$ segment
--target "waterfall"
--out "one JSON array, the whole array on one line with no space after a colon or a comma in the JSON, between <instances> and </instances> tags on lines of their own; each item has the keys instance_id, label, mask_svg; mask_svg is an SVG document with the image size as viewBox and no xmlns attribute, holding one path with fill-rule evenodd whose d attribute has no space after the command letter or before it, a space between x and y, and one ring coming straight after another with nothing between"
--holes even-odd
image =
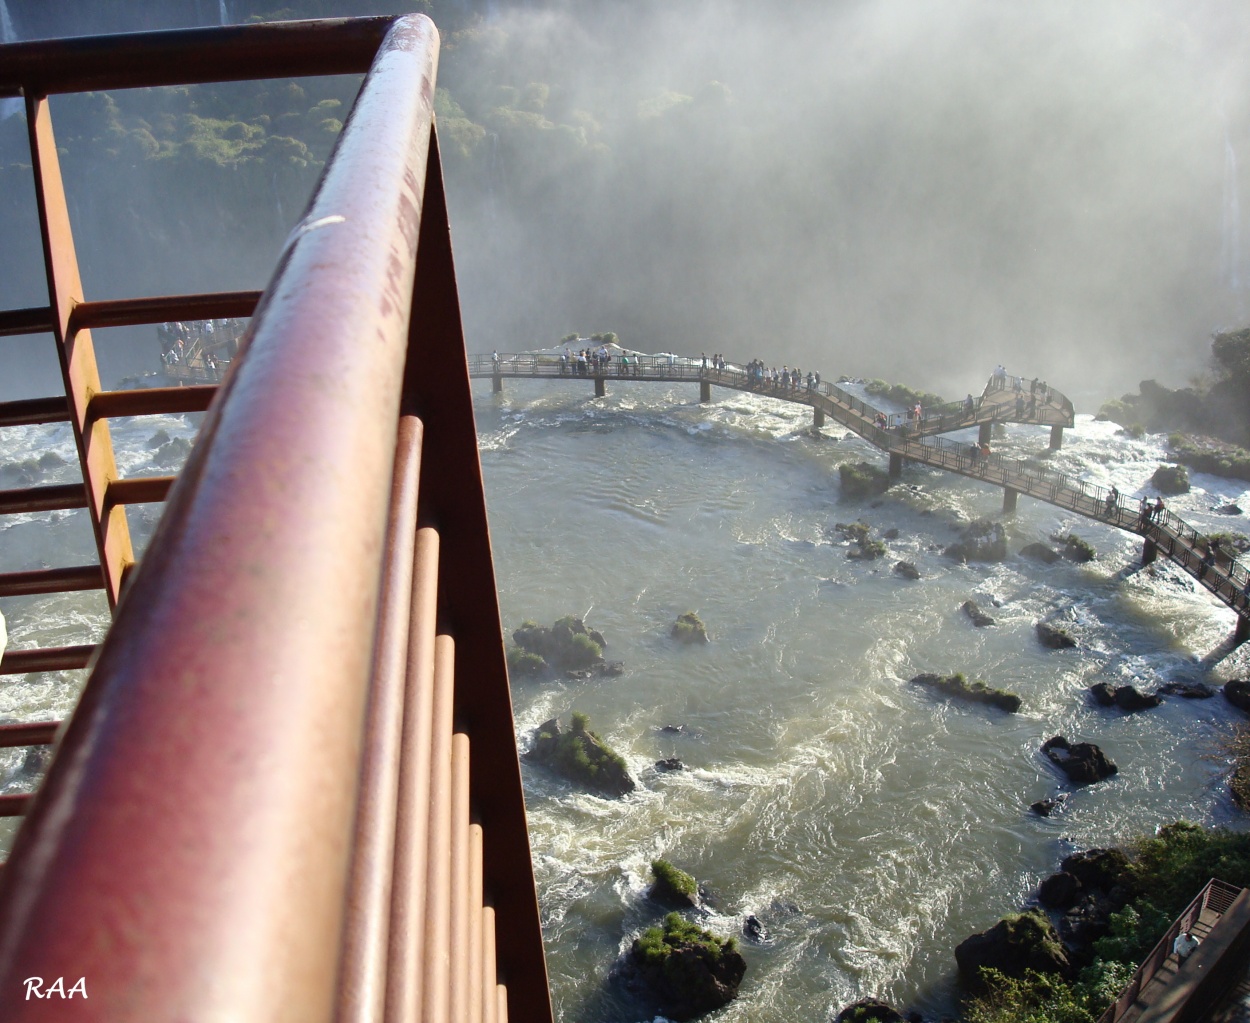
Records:
<instances>
[{"instance_id":1,"label":"waterfall","mask_svg":"<svg viewBox=\"0 0 1250 1023\"><path fill-rule=\"evenodd\" d=\"M1225 172L1222 208L1221 279L1234 291L1240 291L1242 286L1241 220L1239 203L1238 172L1236 154L1226 127L1225 140Z\"/></svg>"},{"instance_id":2,"label":"waterfall","mask_svg":"<svg viewBox=\"0 0 1250 1023\"><path fill-rule=\"evenodd\" d=\"M0 0L0 43L8 43L17 41L17 35L5 0ZM0 99L0 122L20 113L24 108L23 101L19 98Z\"/></svg>"}]
</instances>

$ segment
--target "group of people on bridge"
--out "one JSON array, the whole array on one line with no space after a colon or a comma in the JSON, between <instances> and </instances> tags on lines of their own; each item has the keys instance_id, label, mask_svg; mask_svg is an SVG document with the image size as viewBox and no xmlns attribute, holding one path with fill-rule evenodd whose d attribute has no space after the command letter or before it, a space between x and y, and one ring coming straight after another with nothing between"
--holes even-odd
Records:
<instances>
[{"instance_id":1,"label":"group of people on bridge","mask_svg":"<svg viewBox=\"0 0 1250 1023\"><path fill-rule=\"evenodd\" d=\"M774 390L795 391L802 389L813 392L819 388L821 375L817 372L808 371L806 378L798 367L791 369L785 365L780 372L774 367L768 368L762 360L754 359L746 365L748 381L752 386L771 386Z\"/></svg>"}]
</instances>

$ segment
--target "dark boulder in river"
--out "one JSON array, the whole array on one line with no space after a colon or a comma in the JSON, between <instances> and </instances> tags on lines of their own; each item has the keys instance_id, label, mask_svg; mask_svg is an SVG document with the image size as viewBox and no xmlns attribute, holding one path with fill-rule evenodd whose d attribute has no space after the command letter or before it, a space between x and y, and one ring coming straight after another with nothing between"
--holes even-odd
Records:
<instances>
[{"instance_id":1,"label":"dark boulder in river","mask_svg":"<svg viewBox=\"0 0 1250 1023\"><path fill-rule=\"evenodd\" d=\"M900 561L893 566L893 572L898 575L906 579L917 580L921 578L920 573L917 568L912 562Z\"/></svg>"},{"instance_id":2,"label":"dark boulder in river","mask_svg":"<svg viewBox=\"0 0 1250 1023\"><path fill-rule=\"evenodd\" d=\"M1077 644L1075 639L1064 629L1045 622L1039 622L1034 626L1037 636L1042 645L1052 649L1076 648Z\"/></svg>"},{"instance_id":3,"label":"dark boulder in river","mask_svg":"<svg viewBox=\"0 0 1250 1023\"><path fill-rule=\"evenodd\" d=\"M972 600L967 600L961 605L961 609L976 627L983 627L995 625L995 619L984 613L976 602Z\"/></svg>"},{"instance_id":4,"label":"dark boulder in river","mask_svg":"<svg viewBox=\"0 0 1250 1023\"><path fill-rule=\"evenodd\" d=\"M835 1023L862 1023L874 1020L880 1023L907 1023L907 1018L888 1004L875 999L864 999L847 1006L839 1012L835 1019Z\"/></svg>"},{"instance_id":5,"label":"dark boulder in river","mask_svg":"<svg viewBox=\"0 0 1250 1023\"><path fill-rule=\"evenodd\" d=\"M620 968L620 976L625 985L656 1005L667 1018L677 1021L688 1021L718 1009L737 997L739 987L747 966L734 939L723 939L685 920L674 911L666 916L662 927L652 927L634 941Z\"/></svg>"},{"instance_id":6,"label":"dark boulder in river","mask_svg":"<svg viewBox=\"0 0 1250 1023\"><path fill-rule=\"evenodd\" d=\"M1002 524L982 518L972 522L963 530L960 540L949 546L944 552L946 556L966 561L1003 561L1007 556L1007 548L1005 531Z\"/></svg>"},{"instance_id":7,"label":"dark boulder in river","mask_svg":"<svg viewBox=\"0 0 1250 1023\"><path fill-rule=\"evenodd\" d=\"M1048 564L1061 560L1061 555L1045 544L1037 542L1025 546L1020 551L1020 556Z\"/></svg>"},{"instance_id":8,"label":"dark boulder in river","mask_svg":"<svg viewBox=\"0 0 1250 1023\"><path fill-rule=\"evenodd\" d=\"M1081 785L1093 784L1118 773L1118 768L1096 745L1084 742L1072 744L1062 736L1056 736L1045 741L1040 751L1053 763L1061 769L1074 784Z\"/></svg>"},{"instance_id":9,"label":"dark boulder in river","mask_svg":"<svg viewBox=\"0 0 1250 1023\"><path fill-rule=\"evenodd\" d=\"M1222 688L1225 698L1234 706L1246 713L1250 713L1250 680L1234 679L1226 682Z\"/></svg>"},{"instance_id":10,"label":"dark boulder in river","mask_svg":"<svg viewBox=\"0 0 1250 1023\"><path fill-rule=\"evenodd\" d=\"M931 673L925 673L911 678L911 683L926 686L951 697L969 702L990 704L1010 713L1018 711L1021 705L1020 697L1007 691L991 688L981 681L967 682L961 672L947 677Z\"/></svg>"},{"instance_id":11,"label":"dark boulder in river","mask_svg":"<svg viewBox=\"0 0 1250 1023\"><path fill-rule=\"evenodd\" d=\"M533 747L526 756L530 760L544 765L569 779L599 794L611 797L622 796L634 791L638 787L629 773L624 759L587 728L588 720L584 714L574 713L569 731L562 731L557 718L550 719L539 726Z\"/></svg>"},{"instance_id":12,"label":"dark boulder in river","mask_svg":"<svg viewBox=\"0 0 1250 1023\"><path fill-rule=\"evenodd\" d=\"M1106 707L1115 706L1126 712L1134 712L1159 706L1163 702L1161 697L1156 694L1144 694L1131 685L1114 687L1104 681L1089 687L1088 691L1093 699L1098 705Z\"/></svg>"},{"instance_id":13,"label":"dark boulder in river","mask_svg":"<svg viewBox=\"0 0 1250 1023\"><path fill-rule=\"evenodd\" d=\"M955 954L961 980L973 991L984 990L984 979L981 971L986 968L996 969L1009 977L1023 978L1027 971L1066 975L1071 971L1069 961L1057 934L1047 917L1040 911L1032 910L1005 918L986 931L971 936L956 947Z\"/></svg>"}]
</instances>

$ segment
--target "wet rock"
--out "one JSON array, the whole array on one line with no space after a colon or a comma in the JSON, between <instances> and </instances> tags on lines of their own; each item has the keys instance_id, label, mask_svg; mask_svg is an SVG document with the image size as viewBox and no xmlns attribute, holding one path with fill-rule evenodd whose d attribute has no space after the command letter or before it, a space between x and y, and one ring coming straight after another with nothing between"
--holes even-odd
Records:
<instances>
[{"instance_id":1,"label":"wet rock","mask_svg":"<svg viewBox=\"0 0 1250 1023\"><path fill-rule=\"evenodd\" d=\"M1084 887L1101 889L1108 892L1123 884L1128 876L1129 860L1124 852L1114 848L1092 848L1068 855L1061 863L1061 870L1069 873L1076 877Z\"/></svg>"},{"instance_id":2,"label":"wet rock","mask_svg":"<svg viewBox=\"0 0 1250 1023\"><path fill-rule=\"evenodd\" d=\"M1222 692L1229 703L1246 713L1250 713L1250 680L1234 679L1226 682L1222 688Z\"/></svg>"},{"instance_id":3,"label":"wet rock","mask_svg":"<svg viewBox=\"0 0 1250 1023\"><path fill-rule=\"evenodd\" d=\"M146 447L150 450L155 450L170 442L170 435L164 428L160 428L146 441Z\"/></svg>"},{"instance_id":4,"label":"wet rock","mask_svg":"<svg viewBox=\"0 0 1250 1023\"><path fill-rule=\"evenodd\" d=\"M893 572L901 577L912 580L917 580L921 578L920 573L914 563L903 561L899 561L893 567Z\"/></svg>"},{"instance_id":5,"label":"wet rock","mask_svg":"<svg viewBox=\"0 0 1250 1023\"><path fill-rule=\"evenodd\" d=\"M656 1004L665 1017L677 1021L687 1021L714 1011L736 998L747 965L732 941L726 941L685 921L676 913L670 913L665 919L663 928L652 928L634 941L620 971L625 984Z\"/></svg>"},{"instance_id":6,"label":"wet rock","mask_svg":"<svg viewBox=\"0 0 1250 1023\"><path fill-rule=\"evenodd\" d=\"M1081 890L1081 883L1076 876L1066 871L1061 871L1047 877L1040 885L1037 898L1041 905L1049 909L1065 910L1074 905Z\"/></svg>"},{"instance_id":7,"label":"wet rock","mask_svg":"<svg viewBox=\"0 0 1250 1023\"><path fill-rule=\"evenodd\" d=\"M178 437L169 441L156 450L151 459L151 465L161 467L173 467L180 466L190 454L192 444L186 438Z\"/></svg>"},{"instance_id":8,"label":"wet rock","mask_svg":"<svg viewBox=\"0 0 1250 1023\"><path fill-rule=\"evenodd\" d=\"M1048 817L1066 800L1066 796L1062 794L1052 797L1046 797L1041 800L1035 802L1030 805L1030 810L1039 816Z\"/></svg>"},{"instance_id":9,"label":"wet rock","mask_svg":"<svg viewBox=\"0 0 1250 1023\"><path fill-rule=\"evenodd\" d=\"M1104 681L1089 687L1088 691L1093 699L1098 705L1106 707L1115 706L1126 712L1134 712L1156 707L1163 702L1161 697L1156 694L1144 694L1131 685L1114 687Z\"/></svg>"},{"instance_id":10,"label":"wet rock","mask_svg":"<svg viewBox=\"0 0 1250 1023\"><path fill-rule=\"evenodd\" d=\"M1007 557L1007 548L1005 531L1001 523L993 522L987 519L977 519L968 525L962 532L960 540L949 546L944 552L946 556L966 561L1001 561Z\"/></svg>"},{"instance_id":11,"label":"wet rock","mask_svg":"<svg viewBox=\"0 0 1250 1023\"><path fill-rule=\"evenodd\" d=\"M1077 646L1076 640L1064 629L1046 622L1039 622L1034 626L1037 636L1042 645L1054 649L1060 649L1073 648Z\"/></svg>"},{"instance_id":12,"label":"wet rock","mask_svg":"<svg viewBox=\"0 0 1250 1023\"><path fill-rule=\"evenodd\" d=\"M880 1023L908 1023L907 1018L888 1004L875 999L862 999L842 1009L835 1018L835 1023L861 1023L868 1020L874 1020Z\"/></svg>"},{"instance_id":13,"label":"wet rock","mask_svg":"<svg viewBox=\"0 0 1250 1023\"><path fill-rule=\"evenodd\" d=\"M512 634L516 647L508 651L510 669L530 674L541 674L549 670L565 673L572 677L587 678L603 675L619 675L624 671L621 662L606 663L601 655L605 644L601 634L587 628L582 619L574 616L564 616L548 628L528 619Z\"/></svg>"},{"instance_id":14,"label":"wet rock","mask_svg":"<svg viewBox=\"0 0 1250 1023\"><path fill-rule=\"evenodd\" d=\"M1187 699L1210 699L1218 692L1215 688L1202 683L1171 681L1160 685L1156 691L1159 695L1176 696Z\"/></svg>"},{"instance_id":15,"label":"wet rock","mask_svg":"<svg viewBox=\"0 0 1250 1023\"><path fill-rule=\"evenodd\" d=\"M1102 889L1083 890L1077 900L1064 914L1059 924L1059 935L1071 951L1086 949L1110 931L1112 914L1122 907Z\"/></svg>"},{"instance_id":16,"label":"wet rock","mask_svg":"<svg viewBox=\"0 0 1250 1023\"><path fill-rule=\"evenodd\" d=\"M1007 691L991 688L981 681L967 682L961 672L947 677L931 673L925 673L910 679L911 683L928 687L951 697L969 702L990 704L1010 713L1018 711L1021 705L1020 697Z\"/></svg>"},{"instance_id":17,"label":"wet rock","mask_svg":"<svg viewBox=\"0 0 1250 1023\"><path fill-rule=\"evenodd\" d=\"M654 765L657 771L664 772L680 771L685 769L685 764L678 758L674 757L656 761Z\"/></svg>"},{"instance_id":18,"label":"wet rock","mask_svg":"<svg viewBox=\"0 0 1250 1023\"><path fill-rule=\"evenodd\" d=\"M1027 545L1019 551L1020 556L1048 564L1061 560L1061 555L1045 544L1037 542Z\"/></svg>"},{"instance_id":19,"label":"wet rock","mask_svg":"<svg viewBox=\"0 0 1250 1023\"><path fill-rule=\"evenodd\" d=\"M54 451L47 451L40 455L37 463L39 468L43 470L47 470L61 467L67 464L65 459L60 455Z\"/></svg>"},{"instance_id":20,"label":"wet rock","mask_svg":"<svg viewBox=\"0 0 1250 1023\"><path fill-rule=\"evenodd\" d=\"M653 882L648 891L648 897L670 908L695 908L698 904L698 887L694 877L676 867L667 860L659 859L651 863Z\"/></svg>"},{"instance_id":21,"label":"wet rock","mask_svg":"<svg viewBox=\"0 0 1250 1023\"><path fill-rule=\"evenodd\" d=\"M536 733L533 745L525 755L527 759L545 766L574 782L598 794L610 797L623 796L635 790L637 785L629 774L624 759L587 728L588 717L574 712L569 730L562 732L558 719L552 718L540 725Z\"/></svg>"},{"instance_id":22,"label":"wet rock","mask_svg":"<svg viewBox=\"0 0 1250 1023\"><path fill-rule=\"evenodd\" d=\"M976 627L981 627L992 626L996 624L994 619L990 616L984 613L976 602L972 600L967 600L961 605L961 609Z\"/></svg>"},{"instance_id":23,"label":"wet rock","mask_svg":"<svg viewBox=\"0 0 1250 1023\"><path fill-rule=\"evenodd\" d=\"M766 928L756 915L752 914L745 918L743 926L743 934L750 940L759 944L765 944L771 941L771 937Z\"/></svg>"},{"instance_id":24,"label":"wet rock","mask_svg":"<svg viewBox=\"0 0 1250 1023\"><path fill-rule=\"evenodd\" d=\"M900 529L893 527L886 530L882 533L882 538L885 540L894 540L899 538L900 534Z\"/></svg>"},{"instance_id":25,"label":"wet rock","mask_svg":"<svg viewBox=\"0 0 1250 1023\"><path fill-rule=\"evenodd\" d=\"M974 992L985 988L981 973L982 968L993 968L1010 977L1022 978L1028 970L1066 975L1070 972L1070 963L1053 926L1042 912L1031 910L1002 920L986 931L970 936L956 947L955 954L961 980Z\"/></svg>"},{"instance_id":26,"label":"wet rock","mask_svg":"<svg viewBox=\"0 0 1250 1023\"><path fill-rule=\"evenodd\" d=\"M1244 514L1243 509L1235 503L1229 503L1212 510L1217 514L1228 515L1240 515Z\"/></svg>"},{"instance_id":27,"label":"wet rock","mask_svg":"<svg viewBox=\"0 0 1250 1023\"><path fill-rule=\"evenodd\" d=\"M1118 773L1118 768L1096 745L1084 742L1071 744L1062 736L1054 736L1042 744L1041 751L1049 760L1061 769L1074 784L1081 785L1093 784Z\"/></svg>"},{"instance_id":28,"label":"wet rock","mask_svg":"<svg viewBox=\"0 0 1250 1023\"><path fill-rule=\"evenodd\" d=\"M660 732L666 734L685 734L687 730L685 725L666 724L659 729Z\"/></svg>"},{"instance_id":29,"label":"wet rock","mask_svg":"<svg viewBox=\"0 0 1250 1023\"><path fill-rule=\"evenodd\" d=\"M1181 465L1164 465L1157 468L1150 480L1150 488L1166 495L1174 495L1188 493L1191 489L1187 469Z\"/></svg>"},{"instance_id":30,"label":"wet rock","mask_svg":"<svg viewBox=\"0 0 1250 1023\"><path fill-rule=\"evenodd\" d=\"M686 644L705 644L710 642L705 625L696 612L690 611L679 615L670 632L671 637Z\"/></svg>"}]
</instances>

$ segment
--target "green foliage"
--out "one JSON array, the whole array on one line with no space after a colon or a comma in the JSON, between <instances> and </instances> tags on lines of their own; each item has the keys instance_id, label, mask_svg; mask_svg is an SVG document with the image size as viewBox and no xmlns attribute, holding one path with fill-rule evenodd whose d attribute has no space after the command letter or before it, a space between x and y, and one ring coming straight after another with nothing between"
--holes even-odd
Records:
<instances>
[{"instance_id":1,"label":"green foliage","mask_svg":"<svg viewBox=\"0 0 1250 1023\"><path fill-rule=\"evenodd\" d=\"M1233 444L1200 441L1178 433L1169 435L1169 447L1177 461L1197 471L1234 479L1250 480L1250 451Z\"/></svg>"},{"instance_id":2,"label":"green foliage","mask_svg":"<svg viewBox=\"0 0 1250 1023\"><path fill-rule=\"evenodd\" d=\"M507 661L510 674L515 675L538 675L543 673L549 668L546 660L540 655L519 647L514 646L507 649Z\"/></svg>"},{"instance_id":3,"label":"green foliage","mask_svg":"<svg viewBox=\"0 0 1250 1023\"><path fill-rule=\"evenodd\" d=\"M602 648L588 636L584 634L574 634L568 642L565 660L568 666L572 668L583 668L595 663L602 658Z\"/></svg>"},{"instance_id":4,"label":"green foliage","mask_svg":"<svg viewBox=\"0 0 1250 1023\"><path fill-rule=\"evenodd\" d=\"M1111 915L1111 925L1108 934L1096 941L1094 946L1096 955L1103 960L1126 964L1140 962L1166 931L1176 915L1164 911L1147 898L1136 899L1122 910Z\"/></svg>"},{"instance_id":5,"label":"green foliage","mask_svg":"<svg viewBox=\"0 0 1250 1023\"><path fill-rule=\"evenodd\" d=\"M868 462L848 463L839 464L839 474L842 493L849 497L863 497L874 496L885 492L890 486L892 482L886 472Z\"/></svg>"},{"instance_id":6,"label":"green foliage","mask_svg":"<svg viewBox=\"0 0 1250 1023\"><path fill-rule=\"evenodd\" d=\"M864 389L867 394L874 397L881 397L896 403L910 407L918 403L925 409L945 404L945 400L939 395L929 392L914 389L905 385L888 383L882 380L876 379L867 382Z\"/></svg>"},{"instance_id":7,"label":"green foliage","mask_svg":"<svg viewBox=\"0 0 1250 1023\"><path fill-rule=\"evenodd\" d=\"M588 731L589 721L588 715L582 712L575 711L571 715L571 728L573 732L584 732Z\"/></svg>"},{"instance_id":8,"label":"green foliage","mask_svg":"<svg viewBox=\"0 0 1250 1023\"><path fill-rule=\"evenodd\" d=\"M1217 365L1227 377L1243 386L1250 386L1250 327L1238 331L1217 334L1213 336L1212 355Z\"/></svg>"},{"instance_id":9,"label":"green foliage","mask_svg":"<svg viewBox=\"0 0 1250 1023\"><path fill-rule=\"evenodd\" d=\"M1130 868L1139 890L1147 893L1165 912L1174 917L1197 893L1209 878L1216 877L1235 886L1250 887L1250 834L1230 831L1224 828L1203 828L1189 822L1177 822L1162 829L1155 835L1140 842Z\"/></svg>"},{"instance_id":10,"label":"green foliage","mask_svg":"<svg viewBox=\"0 0 1250 1023\"><path fill-rule=\"evenodd\" d=\"M656 882L666 885L674 891L692 897L697 894L697 882L693 876L679 869L666 860L659 859L651 862L651 869Z\"/></svg>"},{"instance_id":11,"label":"green foliage","mask_svg":"<svg viewBox=\"0 0 1250 1023\"><path fill-rule=\"evenodd\" d=\"M971 1000L965 1007L965 1023L1095 1023L1097 1016L1086 994L1056 976L1028 971L1022 979L1010 978L996 970L986 969L981 972L988 988L985 994Z\"/></svg>"},{"instance_id":12,"label":"green foliage","mask_svg":"<svg viewBox=\"0 0 1250 1023\"><path fill-rule=\"evenodd\" d=\"M723 952L736 950L737 943L735 938L723 939L685 920L676 911L666 915L662 927L650 927L635 942L632 953L646 964L662 964L677 947L703 948L713 962L718 962Z\"/></svg>"}]
</instances>

